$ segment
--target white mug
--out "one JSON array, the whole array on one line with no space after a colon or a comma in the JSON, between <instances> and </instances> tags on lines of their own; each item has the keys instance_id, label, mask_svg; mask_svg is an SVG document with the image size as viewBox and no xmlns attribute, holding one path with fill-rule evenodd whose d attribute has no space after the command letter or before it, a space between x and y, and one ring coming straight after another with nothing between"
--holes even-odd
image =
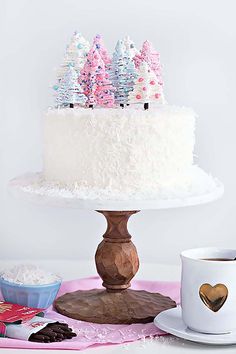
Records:
<instances>
[{"instance_id":1,"label":"white mug","mask_svg":"<svg viewBox=\"0 0 236 354\"><path fill-rule=\"evenodd\" d=\"M236 330L236 260L233 259L236 257L236 250L229 249L209 248L199 248L182 251L181 255L182 265L181 288L181 297L182 317L184 322L189 328L198 332L216 334L232 332ZM230 260L208 260L210 259L232 259Z\"/></svg>"}]
</instances>

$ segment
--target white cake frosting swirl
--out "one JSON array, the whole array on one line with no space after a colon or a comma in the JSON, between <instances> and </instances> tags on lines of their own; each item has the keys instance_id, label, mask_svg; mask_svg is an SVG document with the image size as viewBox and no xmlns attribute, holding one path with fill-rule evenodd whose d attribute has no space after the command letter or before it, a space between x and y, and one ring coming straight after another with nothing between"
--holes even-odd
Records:
<instances>
[{"instance_id":1,"label":"white cake frosting swirl","mask_svg":"<svg viewBox=\"0 0 236 354\"><path fill-rule=\"evenodd\" d=\"M97 190L107 192L110 196L144 194L155 194L160 190L166 189L187 188L191 183L192 174L188 172L193 164L193 153L195 138L194 134L195 126L195 113L190 109L166 105L152 107L145 112L141 107L136 108L92 109L79 108L75 109L49 109L45 116L44 123L44 151L43 156L44 166L43 173L45 180L57 183L70 188Z\"/></svg>"}]
</instances>

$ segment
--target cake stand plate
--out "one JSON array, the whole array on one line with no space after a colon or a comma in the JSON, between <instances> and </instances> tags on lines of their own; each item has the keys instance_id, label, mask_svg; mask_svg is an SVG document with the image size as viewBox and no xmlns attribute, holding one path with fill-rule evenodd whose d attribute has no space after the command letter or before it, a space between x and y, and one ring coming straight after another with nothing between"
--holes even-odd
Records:
<instances>
[{"instance_id":1,"label":"cake stand plate","mask_svg":"<svg viewBox=\"0 0 236 354\"><path fill-rule=\"evenodd\" d=\"M103 240L98 246L95 257L97 271L103 281L104 289L95 289L84 291L80 290L63 295L55 301L54 306L58 312L71 318L97 323L130 324L152 322L158 313L176 306L175 302L171 299L158 293L152 293L141 290L140 291L129 289L131 280L139 269L139 260L136 248L132 242L127 227L129 217L142 209L160 209L196 205L210 202L222 196L224 189L222 184L216 181L214 187L209 190L206 185L206 190L196 194L189 194L183 198L171 199L156 199L142 200L138 199L116 200L89 198L84 199L75 191L66 190L60 187L44 182L40 174L28 174L10 181L10 190L16 196L21 196L39 204L87 209L93 209L104 215L107 221L107 230L103 236Z\"/></svg>"},{"instance_id":2,"label":"cake stand plate","mask_svg":"<svg viewBox=\"0 0 236 354\"><path fill-rule=\"evenodd\" d=\"M64 207L93 210L106 210L110 211L131 210L142 210L163 209L185 207L208 203L218 199L224 194L224 187L222 183L215 179L214 187L202 189L201 192L191 192L183 197L159 198L139 199L130 197L129 199L117 200L119 199L97 198L90 198L89 196L86 198L81 198L80 193L51 184L43 183L40 173L28 173L10 181L9 187L12 194L17 197L22 197L26 200L34 202L33 203L50 206Z\"/></svg>"}]
</instances>

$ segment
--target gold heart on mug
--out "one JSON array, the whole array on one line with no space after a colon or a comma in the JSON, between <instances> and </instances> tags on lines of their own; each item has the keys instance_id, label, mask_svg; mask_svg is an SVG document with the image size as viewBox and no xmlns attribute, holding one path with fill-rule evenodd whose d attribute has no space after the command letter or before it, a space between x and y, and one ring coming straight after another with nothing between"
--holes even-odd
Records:
<instances>
[{"instance_id":1,"label":"gold heart on mug","mask_svg":"<svg viewBox=\"0 0 236 354\"><path fill-rule=\"evenodd\" d=\"M228 291L227 287L223 284L217 284L213 286L207 283L204 284L203 283L199 289L199 293L200 297L203 302L208 308L214 312L217 312L224 304L226 300L228 295Z\"/></svg>"}]
</instances>

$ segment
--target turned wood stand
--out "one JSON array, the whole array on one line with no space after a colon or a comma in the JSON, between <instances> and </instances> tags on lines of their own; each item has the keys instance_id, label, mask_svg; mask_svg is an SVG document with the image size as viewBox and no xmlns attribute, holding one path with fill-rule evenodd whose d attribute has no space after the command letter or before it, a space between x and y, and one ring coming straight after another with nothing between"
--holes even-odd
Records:
<instances>
[{"instance_id":1,"label":"turned wood stand","mask_svg":"<svg viewBox=\"0 0 236 354\"><path fill-rule=\"evenodd\" d=\"M158 293L152 293L142 290L135 290L129 289L131 280L137 272L139 267L139 261L137 251L135 246L132 242L127 227L127 223L130 216L139 211L97 211L106 217L107 221L107 230L103 236L103 240L98 246L95 257L97 271L103 281L103 285L105 289L80 290L70 293L65 294L57 299L54 304L56 310L60 313L71 318L96 323L126 324L151 322L158 313L164 310L175 307L176 303L168 297L162 295Z\"/></svg>"}]
</instances>

